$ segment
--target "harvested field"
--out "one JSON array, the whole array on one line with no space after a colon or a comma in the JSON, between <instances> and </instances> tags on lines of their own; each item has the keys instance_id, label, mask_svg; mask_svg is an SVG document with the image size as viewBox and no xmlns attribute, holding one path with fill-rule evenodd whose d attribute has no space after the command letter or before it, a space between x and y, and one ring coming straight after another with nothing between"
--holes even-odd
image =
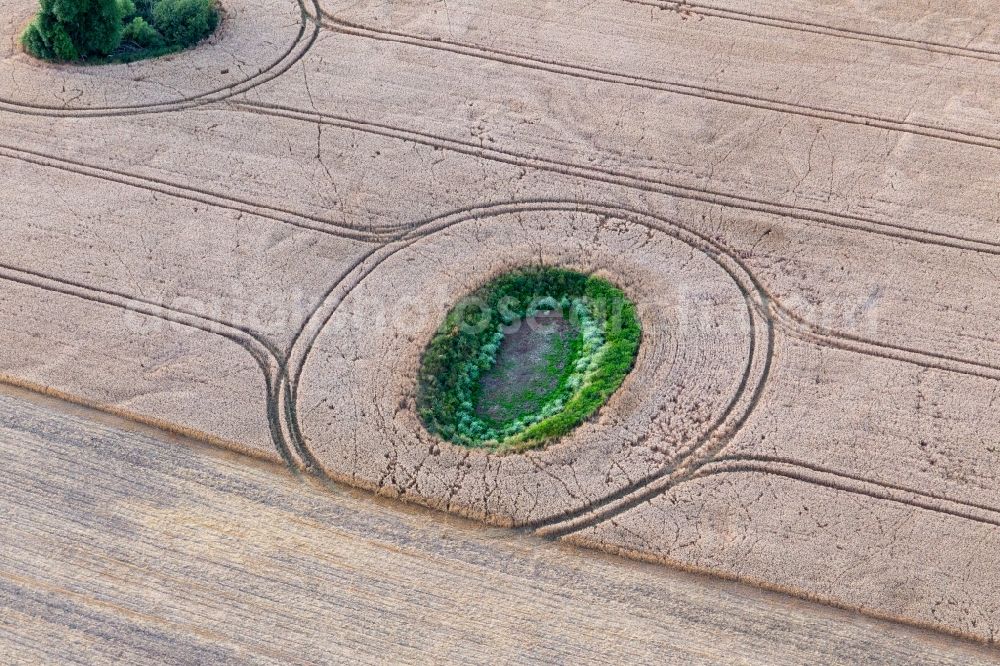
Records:
<instances>
[{"instance_id":1,"label":"harvested field","mask_svg":"<svg viewBox=\"0 0 1000 666\"><path fill-rule=\"evenodd\" d=\"M744 582L991 644L1000 635L1000 500L996 489L1000 468L1000 336L1000 251L996 173L1000 172L1000 36L989 4L970 0L930 9L916 3L679 3L641 0L390 2L222 0L226 18L212 38L190 51L127 65L83 67L40 64L16 49L16 35L35 10L34 0L0 0L1 215L0 233L0 372L6 382L148 423L324 479L549 538ZM605 277L637 305L643 336L633 371L596 416L546 447L514 455L456 446L427 433L414 408L422 352L446 315L464 296L496 276L527 265L557 266Z\"/></svg>"},{"instance_id":2,"label":"harvested field","mask_svg":"<svg viewBox=\"0 0 1000 666\"><path fill-rule=\"evenodd\" d=\"M251 463L219 449L140 430L112 419L6 391L0 397L0 448L10 472L3 480L5 520L0 527L0 650L5 664L202 663L223 664L484 662L605 664L615 661L649 664L801 664L823 659L843 664L906 663L964 666L995 663L993 649L728 582L605 556L375 498L349 489L316 486L272 464Z\"/></svg>"}]
</instances>

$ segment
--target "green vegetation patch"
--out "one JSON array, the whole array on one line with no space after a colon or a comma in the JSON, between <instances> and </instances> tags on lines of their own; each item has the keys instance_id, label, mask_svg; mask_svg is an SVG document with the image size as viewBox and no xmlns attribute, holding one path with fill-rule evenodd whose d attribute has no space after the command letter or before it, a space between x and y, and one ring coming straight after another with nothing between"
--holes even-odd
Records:
<instances>
[{"instance_id":1,"label":"green vegetation patch","mask_svg":"<svg viewBox=\"0 0 1000 666\"><path fill-rule=\"evenodd\" d=\"M620 385L634 364L642 332L634 304L615 286L601 278L559 268L524 268L497 278L465 298L446 317L424 353L418 380L417 409L427 429L447 440L463 446L501 450L522 450L539 446L570 431L597 411Z\"/></svg>"},{"instance_id":2,"label":"green vegetation patch","mask_svg":"<svg viewBox=\"0 0 1000 666\"><path fill-rule=\"evenodd\" d=\"M92 63L129 62L163 55L181 50L197 43L212 33L218 26L220 15L216 0L40 0L40 10L21 36L21 42L26 51L37 58L54 61Z\"/></svg>"}]
</instances>

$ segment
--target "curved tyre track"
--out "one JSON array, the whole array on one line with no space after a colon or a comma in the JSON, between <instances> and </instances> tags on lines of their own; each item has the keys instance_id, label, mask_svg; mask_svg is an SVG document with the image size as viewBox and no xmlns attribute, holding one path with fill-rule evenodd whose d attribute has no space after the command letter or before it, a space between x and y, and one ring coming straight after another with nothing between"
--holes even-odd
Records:
<instances>
[{"instance_id":1,"label":"curved tyre track","mask_svg":"<svg viewBox=\"0 0 1000 666\"><path fill-rule=\"evenodd\" d=\"M31 104L0 98L0 111L37 116L78 118L93 117L109 117L174 111L192 108L224 100L230 97L249 91L282 75L298 62L311 48L318 36L320 28L307 9L308 4L318 11L318 0L296 0L301 10L301 22L297 36L279 58L266 65L257 73L242 80L193 95L182 96L173 101L101 106L73 109L62 106Z\"/></svg>"},{"instance_id":2,"label":"curved tyre track","mask_svg":"<svg viewBox=\"0 0 1000 666\"><path fill-rule=\"evenodd\" d=\"M44 274L0 264L0 279L47 291L58 293L91 302L131 311L221 337L237 344L252 357L263 374L267 393L268 419L272 442L280 456L293 470L297 466L280 431L278 418L274 410L276 403L273 397L279 378L284 372L284 361L276 347L260 335L248 328L203 315L181 308L171 308L147 299L131 296L121 292L90 287L81 283L55 278ZM100 410L102 405L92 405Z\"/></svg>"},{"instance_id":3,"label":"curved tyre track","mask_svg":"<svg viewBox=\"0 0 1000 666\"><path fill-rule=\"evenodd\" d=\"M396 243L379 248L361 259L326 294L318 307L295 335L287 353L286 375L281 378L279 393L282 404L278 411L284 420L282 430L300 455L309 462L309 466L322 474L322 468L308 448L297 418L297 391L303 369L316 340L339 306L355 287L387 259L421 239L466 221L484 219L507 213L532 212L577 212L618 217L630 221L636 221L636 217L624 214L616 207L567 201L548 201L542 200L511 203L464 209L428 221ZM741 418L737 413L740 409L753 406L769 366L771 337L769 325L764 326L765 332L758 330L755 313L765 309L751 303L755 296L745 277L711 253L705 253L726 272L743 293L750 327L750 353L738 389L726 407L707 432L712 433L722 428L728 421ZM678 234L676 228L665 227L655 229L690 245L690 239ZM710 434L693 444L692 455L710 440ZM758 339L763 348L757 349ZM767 359L761 363L759 357Z\"/></svg>"},{"instance_id":4,"label":"curved tyre track","mask_svg":"<svg viewBox=\"0 0 1000 666\"><path fill-rule=\"evenodd\" d=\"M299 427L296 411L297 389L302 369L316 339L339 305L355 286L391 255L418 239L465 220L487 217L504 212L528 210L573 210L614 216L670 234L684 233L697 242L700 249L728 265L727 272L732 276L745 275L748 303L767 325L768 349L774 334L772 327L775 323L784 332L810 342L929 368L1000 380L1000 368L967 359L956 358L843 334L811 324L789 310L755 278L743 261L717 242L679 223L643 211L576 201L542 200L510 203L460 210L423 223L397 244L375 249L352 266L325 295L321 303L296 334L286 356L288 363L279 381L278 394L282 431L309 466L322 475L321 468L309 451ZM626 489L574 512L549 520L525 525L549 536L562 536L605 520L645 501L682 481L692 478L704 467L715 460L755 406L763 390L770 364L768 360L759 383L754 387L744 416L736 420L730 428L698 442L688 457L632 484Z\"/></svg>"}]
</instances>

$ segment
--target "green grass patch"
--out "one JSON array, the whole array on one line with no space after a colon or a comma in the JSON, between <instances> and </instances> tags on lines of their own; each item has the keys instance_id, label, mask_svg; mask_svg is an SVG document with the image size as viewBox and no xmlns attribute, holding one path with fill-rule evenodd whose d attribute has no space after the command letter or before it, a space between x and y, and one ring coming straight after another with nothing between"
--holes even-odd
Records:
<instances>
[{"instance_id":1,"label":"green grass patch","mask_svg":"<svg viewBox=\"0 0 1000 666\"><path fill-rule=\"evenodd\" d=\"M475 291L449 312L424 353L418 380L417 408L426 428L445 439L463 446L501 450L522 450L539 446L564 434L592 416L620 385L634 364L642 332L635 308L620 289L603 279L561 268L527 268L503 275Z\"/></svg>"}]
</instances>

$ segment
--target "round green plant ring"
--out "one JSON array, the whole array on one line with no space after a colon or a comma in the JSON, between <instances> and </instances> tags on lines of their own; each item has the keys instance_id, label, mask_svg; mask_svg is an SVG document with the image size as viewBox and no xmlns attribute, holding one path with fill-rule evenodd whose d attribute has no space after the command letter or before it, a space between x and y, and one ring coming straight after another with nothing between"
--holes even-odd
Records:
<instances>
[{"instance_id":1,"label":"round green plant ring","mask_svg":"<svg viewBox=\"0 0 1000 666\"><path fill-rule=\"evenodd\" d=\"M531 267L504 274L468 295L448 313L423 354L417 389L417 410L427 430L456 445L500 451L519 451L540 446L563 435L591 417L619 387L634 365L642 333L635 306L613 283L599 277L556 267Z\"/></svg>"}]
</instances>

